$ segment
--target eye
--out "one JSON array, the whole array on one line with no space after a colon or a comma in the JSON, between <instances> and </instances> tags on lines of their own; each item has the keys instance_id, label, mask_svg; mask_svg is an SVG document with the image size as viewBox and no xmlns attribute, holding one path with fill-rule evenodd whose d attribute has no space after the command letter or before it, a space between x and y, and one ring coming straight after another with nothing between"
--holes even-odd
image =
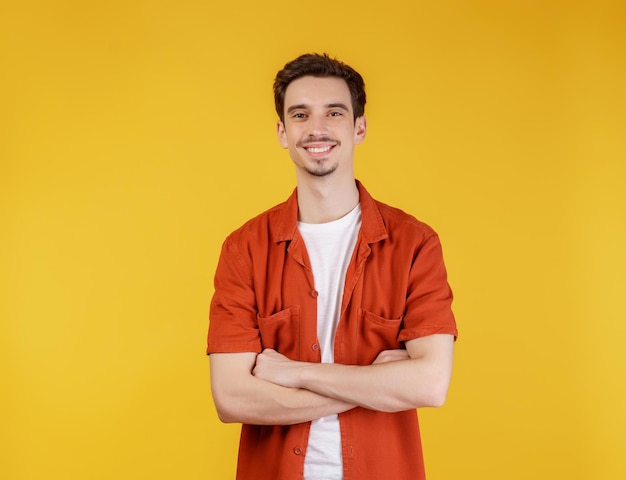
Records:
<instances>
[{"instance_id":1,"label":"eye","mask_svg":"<svg viewBox=\"0 0 626 480\"><path fill-rule=\"evenodd\" d=\"M328 114L332 117L338 117L343 116L343 113L339 111L333 111Z\"/></svg>"},{"instance_id":2,"label":"eye","mask_svg":"<svg viewBox=\"0 0 626 480\"><path fill-rule=\"evenodd\" d=\"M297 119L304 119L306 118L306 114L301 112L297 112L292 115L292 118Z\"/></svg>"}]
</instances>

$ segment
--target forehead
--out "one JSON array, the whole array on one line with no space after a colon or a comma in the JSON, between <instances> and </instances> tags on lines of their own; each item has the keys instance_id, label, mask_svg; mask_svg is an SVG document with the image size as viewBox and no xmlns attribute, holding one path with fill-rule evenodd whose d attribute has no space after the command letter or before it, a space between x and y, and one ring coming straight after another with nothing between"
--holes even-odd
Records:
<instances>
[{"instance_id":1,"label":"forehead","mask_svg":"<svg viewBox=\"0 0 626 480\"><path fill-rule=\"evenodd\" d=\"M305 76L291 82L286 90L284 106L286 110L291 106L295 105L322 106L330 104L341 103L346 105L352 111L350 91L345 80L337 77L323 77Z\"/></svg>"}]
</instances>

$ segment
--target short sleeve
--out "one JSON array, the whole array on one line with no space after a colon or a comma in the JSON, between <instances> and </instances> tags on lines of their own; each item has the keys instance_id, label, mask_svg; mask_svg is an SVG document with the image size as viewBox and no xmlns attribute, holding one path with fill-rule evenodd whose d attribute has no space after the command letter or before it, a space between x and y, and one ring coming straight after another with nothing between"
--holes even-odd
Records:
<instances>
[{"instance_id":1,"label":"short sleeve","mask_svg":"<svg viewBox=\"0 0 626 480\"><path fill-rule=\"evenodd\" d=\"M216 353L261 352L261 344L258 325L256 302L251 273L234 243L229 237L223 244L214 279L215 291L210 305L207 354Z\"/></svg>"},{"instance_id":2,"label":"short sleeve","mask_svg":"<svg viewBox=\"0 0 626 480\"><path fill-rule=\"evenodd\" d=\"M450 334L457 338L458 334L455 318L451 307L453 299L453 295L447 279L447 273L444 263L441 245L437 234L433 233L427 236L416 252L410 269L407 296L406 309L401 330L397 340L404 341L435 334Z\"/></svg>"}]
</instances>

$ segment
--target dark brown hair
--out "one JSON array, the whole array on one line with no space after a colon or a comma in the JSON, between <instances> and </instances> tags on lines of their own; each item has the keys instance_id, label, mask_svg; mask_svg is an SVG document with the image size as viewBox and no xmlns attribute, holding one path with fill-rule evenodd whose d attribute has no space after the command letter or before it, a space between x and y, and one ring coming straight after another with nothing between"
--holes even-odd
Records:
<instances>
[{"instance_id":1,"label":"dark brown hair","mask_svg":"<svg viewBox=\"0 0 626 480\"><path fill-rule=\"evenodd\" d=\"M284 121L284 105L285 93L290 83L304 76L325 77L337 77L345 80L351 94L352 104L355 119L363 115L366 101L365 87L362 76L350 66L330 57L326 54L315 54L302 55L288 63L277 74L273 86L276 111L281 121Z\"/></svg>"}]
</instances>

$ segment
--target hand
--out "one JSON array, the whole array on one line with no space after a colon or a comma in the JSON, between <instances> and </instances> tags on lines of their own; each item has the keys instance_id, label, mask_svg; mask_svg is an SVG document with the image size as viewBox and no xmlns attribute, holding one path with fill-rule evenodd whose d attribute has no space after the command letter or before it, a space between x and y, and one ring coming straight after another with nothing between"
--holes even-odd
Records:
<instances>
[{"instance_id":1,"label":"hand","mask_svg":"<svg viewBox=\"0 0 626 480\"><path fill-rule=\"evenodd\" d=\"M403 360L406 360L410 358L408 353L406 349L395 349L391 350L385 350L379 353L377 357L372 364L384 363Z\"/></svg>"},{"instance_id":2,"label":"hand","mask_svg":"<svg viewBox=\"0 0 626 480\"><path fill-rule=\"evenodd\" d=\"M262 353L258 354L256 358L256 363L251 373L256 377L269 382L286 387L299 388L298 382L299 374L305 363L292 360L272 349L264 349Z\"/></svg>"}]
</instances>

